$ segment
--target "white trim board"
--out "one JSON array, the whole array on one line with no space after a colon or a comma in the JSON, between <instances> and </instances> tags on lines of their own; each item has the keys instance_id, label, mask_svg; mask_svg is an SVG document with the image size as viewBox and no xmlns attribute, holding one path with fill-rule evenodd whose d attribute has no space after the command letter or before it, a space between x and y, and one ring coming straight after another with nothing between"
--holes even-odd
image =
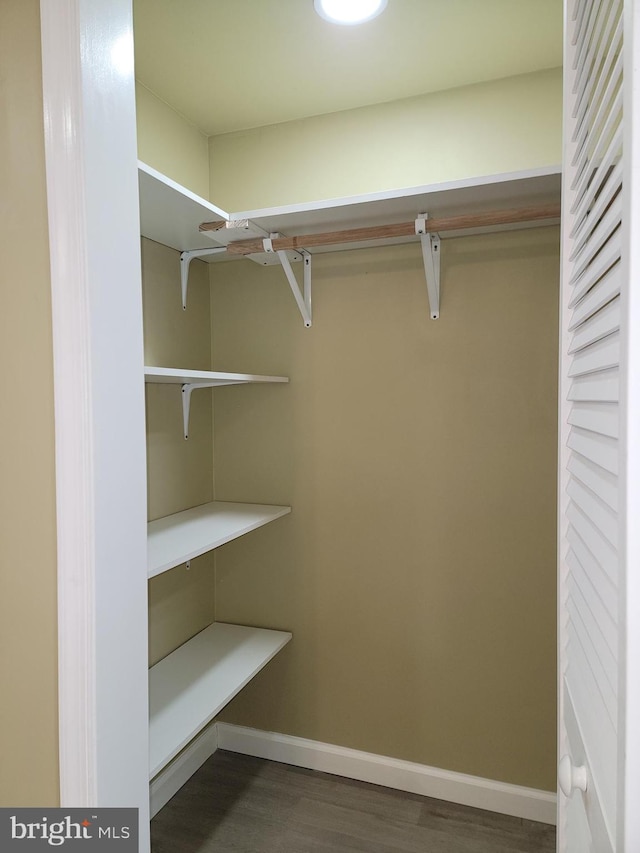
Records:
<instances>
[{"instance_id":1,"label":"white trim board","mask_svg":"<svg viewBox=\"0 0 640 853\"><path fill-rule=\"evenodd\" d=\"M217 726L217 748L303 767L464 805L550 824L556 823L556 795L553 793L440 769L420 764L292 736L258 730L219 722Z\"/></svg>"},{"instance_id":2,"label":"white trim board","mask_svg":"<svg viewBox=\"0 0 640 853\"><path fill-rule=\"evenodd\" d=\"M149 853L148 806L148 749L146 507L142 316L138 198L136 179L136 130L131 0L40 0L41 40L54 354L57 534L58 538L58 646L60 802L63 807L136 807L139 811L139 853Z\"/></svg>"},{"instance_id":3,"label":"white trim board","mask_svg":"<svg viewBox=\"0 0 640 853\"><path fill-rule=\"evenodd\" d=\"M217 727L215 723L208 727L198 736L168 765L150 782L150 818L154 817L185 784L197 770L217 751Z\"/></svg>"}]
</instances>

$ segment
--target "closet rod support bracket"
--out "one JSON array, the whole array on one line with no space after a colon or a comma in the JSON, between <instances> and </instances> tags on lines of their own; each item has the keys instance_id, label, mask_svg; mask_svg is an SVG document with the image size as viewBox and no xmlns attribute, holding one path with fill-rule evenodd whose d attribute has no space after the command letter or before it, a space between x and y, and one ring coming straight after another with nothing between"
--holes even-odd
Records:
<instances>
[{"instance_id":1,"label":"closet rod support bracket","mask_svg":"<svg viewBox=\"0 0 640 853\"><path fill-rule=\"evenodd\" d=\"M416 235L420 236L430 310L430 318L434 320L439 318L440 308L440 238L438 234L427 232L426 222L428 217L427 213L420 213L415 221L415 229Z\"/></svg>"},{"instance_id":2,"label":"closet rod support bracket","mask_svg":"<svg viewBox=\"0 0 640 853\"><path fill-rule=\"evenodd\" d=\"M188 281L190 263L194 259L226 252L226 247L216 247L212 248L186 251L181 252L180 257L181 288L182 308L186 310L187 301Z\"/></svg>"},{"instance_id":3,"label":"closet rod support bracket","mask_svg":"<svg viewBox=\"0 0 640 853\"><path fill-rule=\"evenodd\" d=\"M299 284L286 251L282 250L275 251L282 266L306 328L310 328L312 323L311 284L312 256L308 251L301 249L296 251L303 263L303 278L302 289ZM265 252L274 252L271 239L277 237L277 234L271 234L269 240L264 241Z\"/></svg>"}]
</instances>

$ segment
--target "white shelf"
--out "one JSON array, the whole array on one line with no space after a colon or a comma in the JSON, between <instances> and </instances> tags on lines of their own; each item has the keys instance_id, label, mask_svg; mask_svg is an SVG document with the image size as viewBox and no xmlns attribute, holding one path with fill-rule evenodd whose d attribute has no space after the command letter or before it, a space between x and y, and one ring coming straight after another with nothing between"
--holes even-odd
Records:
<instances>
[{"instance_id":1,"label":"white shelf","mask_svg":"<svg viewBox=\"0 0 640 853\"><path fill-rule=\"evenodd\" d=\"M442 217L507 208L557 203L560 199L561 171L559 165L530 170L474 177L468 179L284 206L237 212L227 212L200 197L143 163L139 161L141 235L181 251L210 248L228 243L230 239L242 239L262 233L278 232L290 236L298 236L305 233L355 228L409 221L425 210L432 217ZM234 229L211 236L199 232L200 223L221 220L233 223L248 220L246 229ZM314 248L313 254L381 244L405 242L416 239L412 237ZM209 263L233 259L225 253L202 258ZM273 256L261 254L251 258L261 263L278 262ZM496 226L489 230L504 230L504 226ZM457 232L447 232L446 236L457 236Z\"/></svg>"},{"instance_id":2,"label":"white shelf","mask_svg":"<svg viewBox=\"0 0 640 853\"><path fill-rule=\"evenodd\" d=\"M153 521L148 524L148 577L153 577L271 522L291 512L291 507L215 501Z\"/></svg>"},{"instance_id":3,"label":"white shelf","mask_svg":"<svg viewBox=\"0 0 640 853\"><path fill-rule=\"evenodd\" d=\"M204 221L228 220L227 213L149 166L139 161L138 166L141 235L175 249L183 251L205 248L211 248L214 244L210 238L200 235L199 226Z\"/></svg>"},{"instance_id":4,"label":"white shelf","mask_svg":"<svg viewBox=\"0 0 640 853\"><path fill-rule=\"evenodd\" d=\"M427 212L430 218L438 218L512 208L560 203L561 185L561 166L550 166L537 169L483 176L460 180L299 204L230 213L230 219L249 219L253 225L267 232L279 232L290 237L311 233L357 228L411 221L421 212ZM404 237L312 248L312 254L416 241L415 237ZM496 226L478 229L478 233L522 226ZM443 232L442 237L451 237L473 233L468 229L461 232ZM550 221L544 221L536 225L549 225Z\"/></svg>"},{"instance_id":5,"label":"white shelf","mask_svg":"<svg viewBox=\"0 0 640 853\"><path fill-rule=\"evenodd\" d=\"M291 639L291 633L220 623L214 623L150 669L150 779L157 775L220 711Z\"/></svg>"},{"instance_id":6,"label":"white shelf","mask_svg":"<svg viewBox=\"0 0 640 853\"><path fill-rule=\"evenodd\" d=\"M141 235L182 252L223 246L231 241L255 237L268 237L267 233L249 221L236 218L144 163L138 160L138 171ZM213 236L203 234L198 230L201 222L222 221L228 224ZM269 264L279 262L277 257L261 253L251 257L258 262ZM200 259L209 263L219 260L230 260L229 255L207 255Z\"/></svg>"},{"instance_id":7,"label":"white shelf","mask_svg":"<svg viewBox=\"0 0 640 853\"><path fill-rule=\"evenodd\" d=\"M212 371L190 370L181 370L177 369L145 366L145 382L149 383L172 384L209 383L213 386L220 385L259 383L289 383L288 377L259 375Z\"/></svg>"}]
</instances>

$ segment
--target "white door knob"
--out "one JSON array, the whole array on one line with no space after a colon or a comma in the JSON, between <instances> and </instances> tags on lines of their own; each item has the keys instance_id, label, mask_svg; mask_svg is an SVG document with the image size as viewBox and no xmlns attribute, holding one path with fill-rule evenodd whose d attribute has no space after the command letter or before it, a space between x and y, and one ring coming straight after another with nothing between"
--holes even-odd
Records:
<instances>
[{"instance_id":1,"label":"white door knob","mask_svg":"<svg viewBox=\"0 0 640 853\"><path fill-rule=\"evenodd\" d=\"M558 773L558 778L561 791L567 797L571 796L574 790L578 789L585 792L587 788L587 770L585 766L574 766L569 755L564 755L559 764Z\"/></svg>"}]
</instances>

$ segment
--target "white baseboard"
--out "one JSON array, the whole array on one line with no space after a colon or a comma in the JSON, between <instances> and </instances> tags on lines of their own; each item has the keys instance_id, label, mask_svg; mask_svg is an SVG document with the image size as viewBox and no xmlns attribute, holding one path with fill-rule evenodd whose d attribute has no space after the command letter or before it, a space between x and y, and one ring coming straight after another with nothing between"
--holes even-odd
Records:
<instances>
[{"instance_id":1,"label":"white baseboard","mask_svg":"<svg viewBox=\"0 0 640 853\"><path fill-rule=\"evenodd\" d=\"M217 725L212 725L196 738L168 765L150 782L150 811L151 817L155 816L201 766L217 750Z\"/></svg>"},{"instance_id":2,"label":"white baseboard","mask_svg":"<svg viewBox=\"0 0 640 853\"><path fill-rule=\"evenodd\" d=\"M428 766L301 738L221 723L217 723L217 747L222 749L316 770L469 806L551 824L556 824L556 797L553 793L444 770Z\"/></svg>"}]
</instances>

